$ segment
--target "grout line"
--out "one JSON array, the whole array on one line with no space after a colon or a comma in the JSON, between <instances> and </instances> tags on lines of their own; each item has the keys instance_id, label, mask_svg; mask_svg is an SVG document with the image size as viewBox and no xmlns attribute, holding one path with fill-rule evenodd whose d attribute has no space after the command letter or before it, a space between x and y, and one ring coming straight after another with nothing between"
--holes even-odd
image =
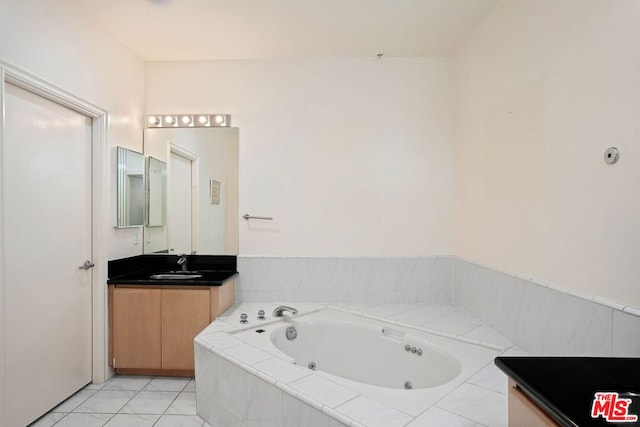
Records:
<instances>
[{"instance_id":1,"label":"grout line","mask_svg":"<svg viewBox=\"0 0 640 427\"><path fill-rule=\"evenodd\" d=\"M443 408L439 407L436 407L439 409L446 412L468 420L474 423L484 427L488 427L488 426L473 419L467 417L467 416L459 414ZM435 403L434 406L435 408Z\"/></svg>"}]
</instances>

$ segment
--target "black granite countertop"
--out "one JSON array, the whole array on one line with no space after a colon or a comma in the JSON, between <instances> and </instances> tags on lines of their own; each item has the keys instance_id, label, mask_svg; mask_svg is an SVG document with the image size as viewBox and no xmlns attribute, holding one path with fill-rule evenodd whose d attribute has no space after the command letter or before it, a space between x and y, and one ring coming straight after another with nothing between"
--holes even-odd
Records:
<instances>
[{"instance_id":1,"label":"black granite countertop","mask_svg":"<svg viewBox=\"0 0 640 427\"><path fill-rule=\"evenodd\" d=\"M164 285L201 286L219 286L237 274L236 256L195 255L187 255L186 267L188 271L183 272L177 263L178 255L142 255L109 261L108 266L108 273L109 277L107 283L111 285L137 285L160 286ZM181 274L188 273L197 274L202 277L186 279L152 279L151 276L165 273L177 273Z\"/></svg>"},{"instance_id":2,"label":"black granite countertop","mask_svg":"<svg viewBox=\"0 0 640 427\"><path fill-rule=\"evenodd\" d=\"M517 384L520 389L561 425L566 426L640 426L640 358L548 357L496 357L495 364ZM605 393L597 397L595 393Z\"/></svg>"}]
</instances>

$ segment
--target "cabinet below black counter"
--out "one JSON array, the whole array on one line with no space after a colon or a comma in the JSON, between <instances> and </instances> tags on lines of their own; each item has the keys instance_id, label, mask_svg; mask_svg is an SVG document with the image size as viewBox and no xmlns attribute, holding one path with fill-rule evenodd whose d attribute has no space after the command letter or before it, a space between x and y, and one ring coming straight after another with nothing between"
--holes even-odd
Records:
<instances>
[{"instance_id":1,"label":"cabinet below black counter","mask_svg":"<svg viewBox=\"0 0 640 427\"><path fill-rule=\"evenodd\" d=\"M640 358L564 357L498 357L495 361L496 366L507 374L513 382L545 412L562 426L583 426L640 425Z\"/></svg>"}]
</instances>

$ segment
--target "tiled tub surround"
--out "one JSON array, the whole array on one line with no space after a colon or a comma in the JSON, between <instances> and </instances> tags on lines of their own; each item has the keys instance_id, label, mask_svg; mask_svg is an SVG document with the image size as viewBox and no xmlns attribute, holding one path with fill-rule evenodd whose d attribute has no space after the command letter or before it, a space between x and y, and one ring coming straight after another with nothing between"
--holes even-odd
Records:
<instances>
[{"instance_id":1,"label":"tiled tub surround","mask_svg":"<svg viewBox=\"0 0 640 427\"><path fill-rule=\"evenodd\" d=\"M239 275L236 300L240 302L291 301L316 303L349 302L451 302L452 269L454 260L450 257L373 257L369 258L293 257L245 257L241 256L237 259Z\"/></svg>"},{"instance_id":2,"label":"tiled tub surround","mask_svg":"<svg viewBox=\"0 0 640 427\"><path fill-rule=\"evenodd\" d=\"M270 318L269 314L277 304L245 304L233 307L215 321L197 337L195 343L198 414L213 426L336 426L340 425L395 426L463 425L502 426L507 424L506 378L491 362L497 354L524 354L503 338L460 309L448 303L360 304L333 304L328 307L348 316L356 316L366 322L384 321L400 328L429 332L456 340L472 342L482 356L475 358L458 379L433 391L407 390L393 390L369 386L336 377L293 364L290 358L257 342L249 343L242 339L246 332L259 326L270 329L284 324L287 320ZM304 318L306 312L315 317L326 305L290 303L302 313L295 317ZM404 392L405 402L385 401L385 395ZM248 312L250 322L241 328L238 320L241 312ZM267 311L267 320L257 320L255 313L260 309ZM412 396L418 398L411 403Z\"/></svg>"},{"instance_id":3,"label":"tiled tub surround","mask_svg":"<svg viewBox=\"0 0 640 427\"><path fill-rule=\"evenodd\" d=\"M559 285L450 256L434 257L325 258L319 257L257 257L246 256L237 258L239 275L236 296L237 302L283 301L322 302L385 302L408 303L440 302L457 304L531 354L613 356L640 357L640 308L628 307L578 292Z\"/></svg>"},{"instance_id":4,"label":"tiled tub surround","mask_svg":"<svg viewBox=\"0 0 640 427\"><path fill-rule=\"evenodd\" d=\"M478 264L457 258L453 268L453 303L474 314L486 324L510 339L514 344L531 354L554 355L640 357L640 310L618 304L560 286L556 284Z\"/></svg>"}]
</instances>

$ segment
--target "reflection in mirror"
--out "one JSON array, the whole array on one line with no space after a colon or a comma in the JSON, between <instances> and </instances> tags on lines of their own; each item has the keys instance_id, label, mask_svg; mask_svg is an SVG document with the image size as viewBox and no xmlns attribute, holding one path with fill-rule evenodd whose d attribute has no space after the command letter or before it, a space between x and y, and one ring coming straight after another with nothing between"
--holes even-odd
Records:
<instances>
[{"instance_id":1,"label":"reflection in mirror","mask_svg":"<svg viewBox=\"0 0 640 427\"><path fill-rule=\"evenodd\" d=\"M144 158L143 154L132 151L121 147L117 147L117 219L116 226L120 228L129 227L142 226L144 222Z\"/></svg>"},{"instance_id":2,"label":"reflection in mirror","mask_svg":"<svg viewBox=\"0 0 640 427\"><path fill-rule=\"evenodd\" d=\"M145 228L144 253L164 252L173 253L189 253L195 251L199 254L218 255L238 255L238 128L224 128L149 128L144 130L144 151L146 155L167 163L167 193L166 226Z\"/></svg>"},{"instance_id":3,"label":"reflection in mirror","mask_svg":"<svg viewBox=\"0 0 640 427\"><path fill-rule=\"evenodd\" d=\"M146 203L147 220L145 225L150 226L162 226L166 225L166 194L167 190L166 185L167 163L152 157L147 157L147 180Z\"/></svg>"}]
</instances>

